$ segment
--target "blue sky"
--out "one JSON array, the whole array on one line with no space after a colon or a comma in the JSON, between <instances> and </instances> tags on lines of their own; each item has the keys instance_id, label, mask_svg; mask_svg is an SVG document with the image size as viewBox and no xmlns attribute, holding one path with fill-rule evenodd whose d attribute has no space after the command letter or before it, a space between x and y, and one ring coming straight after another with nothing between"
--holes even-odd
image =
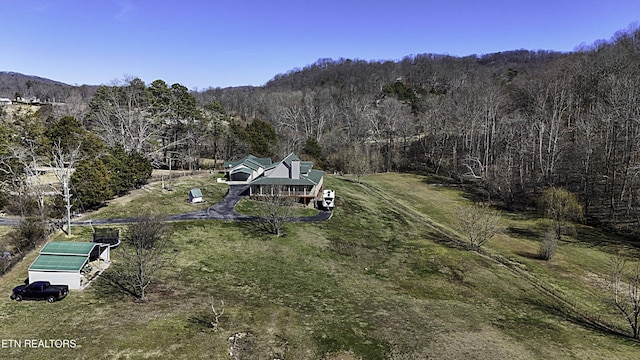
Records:
<instances>
[{"instance_id":1,"label":"blue sky","mask_svg":"<svg viewBox=\"0 0 640 360\"><path fill-rule=\"evenodd\" d=\"M170 84L179 82L191 89L249 85L260 86L278 74L313 63L320 58L346 58L366 60L398 60L409 54L434 53L461 56L519 49L571 51L581 44L592 44L595 40L610 39L616 31L625 29L640 20L640 0L494 0L474 1L452 0L332 0L316 1L274 0L181 1L119 0L0 0L0 71L11 71L44 77L71 84L107 84L127 76L136 76L148 83L160 78Z\"/></svg>"}]
</instances>

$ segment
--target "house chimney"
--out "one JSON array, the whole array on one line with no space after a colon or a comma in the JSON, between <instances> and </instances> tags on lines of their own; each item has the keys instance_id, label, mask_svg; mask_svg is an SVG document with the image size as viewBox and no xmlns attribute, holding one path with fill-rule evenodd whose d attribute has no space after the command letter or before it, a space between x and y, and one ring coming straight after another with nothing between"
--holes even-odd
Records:
<instances>
[{"instance_id":1,"label":"house chimney","mask_svg":"<svg viewBox=\"0 0 640 360\"><path fill-rule=\"evenodd\" d=\"M300 161L298 160L294 160L292 161L291 162L291 179L299 179L300 177Z\"/></svg>"}]
</instances>

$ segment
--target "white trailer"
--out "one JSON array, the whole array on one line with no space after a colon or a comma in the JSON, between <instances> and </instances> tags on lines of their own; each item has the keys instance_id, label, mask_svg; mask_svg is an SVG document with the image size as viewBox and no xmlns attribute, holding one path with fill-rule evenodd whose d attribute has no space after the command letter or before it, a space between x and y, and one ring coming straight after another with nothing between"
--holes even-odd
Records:
<instances>
[{"instance_id":1,"label":"white trailer","mask_svg":"<svg viewBox=\"0 0 640 360\"><path fill-rule=\"evenodd\" d=\"M321 207L324 209L328 210L332 210L334 208L335 204L335 192L336 191L327 189L328 190L323 190L323 194Z\"/></svg>"}]
</instances>

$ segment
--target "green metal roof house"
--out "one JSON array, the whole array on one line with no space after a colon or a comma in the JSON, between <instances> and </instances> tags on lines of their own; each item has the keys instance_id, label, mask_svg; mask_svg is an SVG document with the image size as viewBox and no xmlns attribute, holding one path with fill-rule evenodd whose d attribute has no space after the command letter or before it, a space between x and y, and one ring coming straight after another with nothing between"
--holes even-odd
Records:
<instances>
[{"instance_id":1,"label":"green metal roof house","mask_svg":"<svg viewBox=\"0 0 640 360\"><path fill-rule=\"evenodd\" d=\"M306 161L301 161L297 155L291 153L282 160L274 163L269 158L260 158L250 155L237 161L224 163L231 184L249 184L249 195L257 197L268 195L277 187L287 195L297 197L307 203L322 194L324 172L312 169L312 162Z\"/></svg>"},{"instance_id":2,"label":"green metal roof house","mask_svg":"<svg viewBox=\"0 0 640 360\"><path fill-rule=\"evenodd\" d=\"M38 257L29 268L29 282L40 281L48 281L54 284L68 285L70 289L74 289L78 290L88 283L82 272L83 268L90 262L97 260L106 266L110 263L110 248L108 244L104 244L89 242L49 242L42 248Z\"/></svg>"},{"instance_id":3,"label":"green metal roof house","mask_svg":"<svg viewBox=\"0 0 640 360\"><path fill-rule=\"evenodd\" d=\"M228 175L229 181L234 182L248 182L256 178L262 174L264 170L272 165L272 160L269 158L259 158L252 155L249 155L236 161L229 161L224 163L224 168Z\"/></svg>"}]
</instances>

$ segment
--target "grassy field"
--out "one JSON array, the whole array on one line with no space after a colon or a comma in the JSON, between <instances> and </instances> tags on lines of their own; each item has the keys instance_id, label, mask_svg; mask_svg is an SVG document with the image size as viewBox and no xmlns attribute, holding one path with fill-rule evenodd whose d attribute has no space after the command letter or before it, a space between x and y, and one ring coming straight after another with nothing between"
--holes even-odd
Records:
<instances>
[{"instance_id":1,"label":"grassy field","mask_svg":"<svg viewBox=\"0 0 640 360\"><path fill-rule=\"evenodd\" d=\"M150 214L162 216L185 213L202 210L220 201L228 191L228 185L217 183L215 177L208 174L191 176L183 176L171 181L165 180L164 190L161 182L155 182L133 191L129 195L109 201L109 205L86 215L82 219L138 217L142 214ZM194 188L200 188L205 202L194 204L188 203L189 191Z\"/></svg>"},{"instance_id":2,"label":"grassy field","mask_svg":"<svg viewBox=\"0 0 640 360\"><path fill-rule=\"evenodd\" d=\"M175 259L160 275L146 303L135 303L100 279L83 292L75 292L59 303L9 301L10 289L21 282L36 254L31 254L0 282L0 293L6 294L0 301L0 340L73 339L78 346L73 349L37 348L11 348L6 341L0 349L0 358L40 359L46 357L132 359L154 358L205 359L638 359L639 343L585 321L584 315L597 316L600 322L625 332L624 324L611 305L605 285L608 258L620 248L632 249L626 242L582 225L571 238L566 236L552 262L541 261L535 256L545 224L533 214L502 213L506 230L489 243L483 255L469 251L460 245L463 238L456 222L456 207L470 202L460 190L435 185L426 177L397 174L383 174L364 177L360 183L344 177L325 177L325 187L336 190L337 202L332 219L322 223L288 223L285 237L275 238L250 223L216 221L172 223ZM97 215L124 217L153 210L171 213L182 210L160 191L152 189L111 204ZM210 202L226 193L226 185L186 178L176 183L174 193L199 185ZM226 302L217 332L208 325L214 315L208 306L211 300ZM75 228L72 240L89 240L90 228ZM244 204L245 210L251 212L252 204ZM111 256L118 261L118 249Z\"/></svg>"},{"instance_id":3,"label":"grassy field","mask_svg":"<svg viewBox=\"0 0 640 360\"><path fill-rule=\"evenodd\" d=\"M259 216L266 213L269 209L265 209L264 204L259 201L251 200L244 198L235 206L235 212L246 215L255 215ZM313 204L305 205L298 203L291 204L291 208L290 217L304 217L316 215L319 211L311 206Z\"/></svg>"}]
</instances>

